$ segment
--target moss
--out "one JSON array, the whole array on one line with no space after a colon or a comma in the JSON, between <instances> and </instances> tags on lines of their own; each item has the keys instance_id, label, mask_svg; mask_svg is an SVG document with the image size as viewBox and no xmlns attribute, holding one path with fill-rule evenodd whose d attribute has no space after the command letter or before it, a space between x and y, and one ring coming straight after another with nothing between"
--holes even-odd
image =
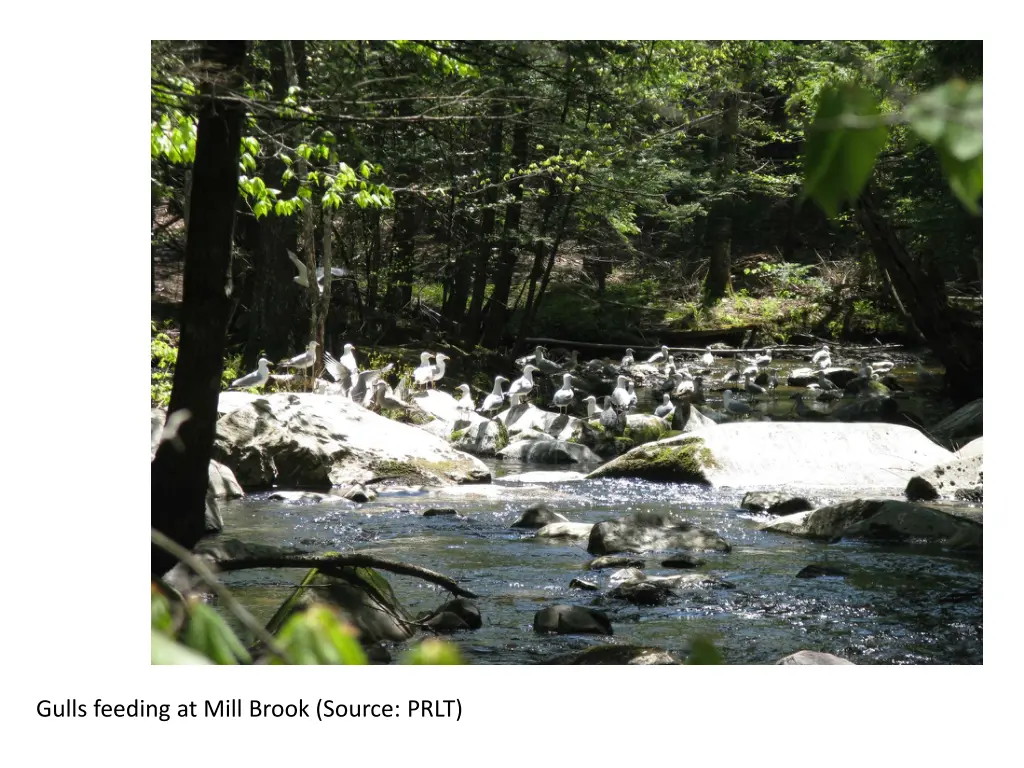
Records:
<instances>
[{"instance_id":1,"label":"moss","mask_svg":"<svg viewBox=\"0 0 1024 768\"><path fill-rule=\"evenodd\" d=\"M596 470L590 477L633 477L659 481L689 482L708 485L704 472L706 468L718 466L711 452L704 444L704 439L697 437L691 437L678 442L657 444L642 446Z\"/></svg>"},{"instance_id":2,"label":"moss","mask_svg":"<svg viewBox=\"0 0 1024 768\"><path fill-rule=\"evenodd\" d=\"M496 451L503 450L510 442L510 437L506 426L501 422L497 420L498 428L498 436L496 440Z\"/></svg>"},{"instance_id":3,"label":"moss","mask_svg":"<svg viewBox=\"0 0 1024 768\"><path fill-rule=\"evenodd\" d=\"M641 445L647 443L654 442L665 438L667 430L663 425L651 423L637 428L629 428L624 432L625 436L633 441L635 445Z\"/></svg>"},{"instance_id":4,"label":"moss","mask_svg":"<svg viewBox=\"0 0 1024 768\"><path fill-rule=\"evenodd\" d=\"M466 435L468 429L463 429L459 430L454 430L451 434L449 440L454 443L459 440Z\"/></svg>"}]
</instances>

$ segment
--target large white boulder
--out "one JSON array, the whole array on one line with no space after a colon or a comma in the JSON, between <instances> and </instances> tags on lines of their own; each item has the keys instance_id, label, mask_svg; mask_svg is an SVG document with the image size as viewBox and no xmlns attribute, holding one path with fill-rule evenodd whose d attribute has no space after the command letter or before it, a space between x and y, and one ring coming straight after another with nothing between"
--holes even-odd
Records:
<instances>
[{"instance_id":1,"label":"large white boulder","mask_svg":"<svg viewBox=\"0 0 1024 768\"><path fill-rule=\"evenodd\" d=\"M750 488L780 486L882 488L903 488L913 474L953 457L950 452L934 443L916 429L899 425L868 423L749 422L725 424L637 447L591 473L589 477L636 477L654 480Z\"/></svg>"},{"instance_id":2,"label":"large white boulder","mask_svg":"<svg viewBox=\"0 0 1024 768\"><path fill-rule=\"evenodd\" d=\"M214 450L215 457L233 470L243 486L266 487L270 485L321 488L388 479L410 481L431 485L489 482L491 473L479 459L452 448L446 441L413 426L387 419L344 397L303 393L256 395L240 392L223 392L217 408L222 415L218 421Z\"/></svg>"}]
</instances>

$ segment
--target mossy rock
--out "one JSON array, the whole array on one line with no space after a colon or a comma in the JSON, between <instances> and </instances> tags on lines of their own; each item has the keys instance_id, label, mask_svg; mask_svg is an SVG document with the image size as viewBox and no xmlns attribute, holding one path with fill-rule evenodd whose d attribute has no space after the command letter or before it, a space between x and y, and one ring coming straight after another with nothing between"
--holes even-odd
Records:
<instances>
[{"instance_id":1,"label":"mossy rock","mask_svg":"<svg viewBox=\"0 0 1024 768\"><path fill-rule=\"evenodd\" d=\"M510 437L506 427L501 421L495 421L498 425L498 436L495 445L496 452L501 450L508 446L510 442Z\"/></svg>"},{"instance_id":2,"label":"mossy rock","mask_svg":"<svg viewBox=\"0 0 1024 768\"><path fill-rule=\"evenodd\" d=\"M667 437L668 429L653 425L634 428L626 428L624 436L632 441L635 446L658 441Z\"/></svg>"},{"instance_id":3,"label":"mossy rock","mask_svg":"<svg viewBox=\"0 0 1024 768\"><path fill-rule=\"evenodd\" d=\"M641 446L630 453L594 471L588 478L610 477L633 477L655 481L687 482L706 485L710 484L704 473L704 468L717 466L713 456L701 437L690 437L675 443L668 444Z\"/></svg>"}]
</instances>

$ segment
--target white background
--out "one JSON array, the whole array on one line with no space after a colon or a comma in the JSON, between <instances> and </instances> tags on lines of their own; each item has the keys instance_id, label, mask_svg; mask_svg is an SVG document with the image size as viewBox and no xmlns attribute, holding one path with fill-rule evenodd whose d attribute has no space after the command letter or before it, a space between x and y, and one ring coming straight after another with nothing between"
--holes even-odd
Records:
<instances>
[{"instance_id":1,"label":"white background","mask_svg":"<svg viewBox=\"0 0 1024 768\"><path fill-rule=\"evenodd\" d=\"M2 201L4 242L0 275L3 505L3 684L0 713L7 764L179 765L192 761L268 765L294 760L327 764L432 765L536 763L704 765L982 765L1010 763L1020 720L1014 651L1019 612L1014 565L1020 561L1020 459L1013 457L1022 400L1005 388L1020 372L1021 210L1019 42L994 4L863 2L577 4L518 2L510 3L231 3L27 5L5 12ZM989 403L988 509L985 667L785 668L772 667L156 668L149 666L148 499L149 39L205 36L255 38L795 38L986 38L988 164L986 298ZM92 717L92 701L180 703L234 697L283 703L324 697L346 702L404 703L398 720L103 720ZM459 697L463 720L406 719L405 700ZM39 700L87 702L86 719L42 719L34 711Z\"/></svg>"}]
</instances>

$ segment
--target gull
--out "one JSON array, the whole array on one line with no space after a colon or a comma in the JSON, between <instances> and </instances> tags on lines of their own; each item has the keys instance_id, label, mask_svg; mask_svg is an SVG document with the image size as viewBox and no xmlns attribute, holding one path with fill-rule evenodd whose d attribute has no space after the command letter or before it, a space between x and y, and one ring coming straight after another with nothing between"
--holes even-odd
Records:
<instances>
[{"instance_id":1,"label":"gull","mask_svg":"<svg viewBox=\"0 0 1024 768\"><path fill-rule=\"evenodd\" d=\"M635 387L634 382L630 380L626 385L626 389L629 399L628 409L633 409L636 407L638 399L635 393Z\"/></svg>"},{"instance_id":2,"label":"gull","mask_svg":"<svg viewBox=\"0 0 1024 768\"><path fill-rule=\"evenodd\" d=\"M752 411L751 406L734 398L732 391L727 389L723 393L724 409L729 412L740 415L750 414Z\"/></svg>"},{"instance_id":3,"label":"gull","mask_svg":"<svg viewBox=\"0 0 1024 768\"><path fill-rule=\"evenodd\" d=\"M570 373L565 373L563 376L563 384L561 388L555 392L552 401L552 405L558 407L560 413L571 404L575 396L574 390L572 389L571 382L572 377Z\"/></svg>"},{"instance_id":4,"label":"gull","mask_svg":"<svg viewBox=\"0 0 1024 768\"><path fill-rule=\"evenodd\" d=\"M355 363L354 357L351 352L352 344L345 344L345 354L340 361L335 359L326 350L323 357L325 368L335 381L340 384L344 393L346 393L352 388L353 378L358 373L358 369Z\"/></svg>"},{"instance_id":5,"label":"gull","mask_svg":"<svg viewBox=\"0 0 1024 768\"><path fill-rule=\"evenodd\" d=\"M647 361L649 363L656 363L664 361L670 361L671 359L669 353L668 347L663 345L660 349L660 351L653 354Z\"/></svg>"},{"instance_id":6,"label":"gull","mask_svg":"<svg viewBox=\"0 0 1024 768\"><path fill-rule=\"evenodd\" d=\"M422 352L420 357L421 361L420 366L414 370L413 375L414 384L419 388L424 387L433 380L433 367L430 361L432 354L428 352Z\"/></svg>"},{"instance_id":7,"label":"gull","mask_svg":"<svg viewBox=\"0 0 1024 768\"><path fill-rule=\"evenodd\" d=\"M754 364L758 367L766 367L772 363L772 349L765 349L765 353L761 355L757 355L754 359Z\"/></svg>"},{"instance_id":8,"label":"gull","mask_svg":"<svg viewBox=\"0 0 1024 768\"><path fill-rule=\"evenodd\" d=\"M746 373L744 377L744 383L745 391L749 393L752 396L756 394L766 394L767 390L763 387L757 384L752 381L750 373Z\"/></svg>"},{"instance_id":9,"label":"gull","mask_svg":"<svg viewBox=\"0 0 1024 768\"><path fill-rule=\"evenodd\" d=\"M710 350L711 348L709 345L707 348L708 351L703 354L701 358L702 364L706 367L711 367L713 364L715 359L714 356Z\"/></svg>"},{"instance_id":10,"label":"gull","mask_svg":"<svg viewBox=\"0 0 1024 768\"><path fill-rule=\"evenodd\" d=\"M317 341L310 341L305 352L279 364L286 368L296 368L302 370L313 367L316 361L316 353Z\"/></svg>"},{"instance_id":11,"label":"gull","mask_svg":"<svg viewBox=\"0 0 1024 768\"><path fill-rule=\"evenodd\" d=\"M545 347L537 347L535 351L535 359L533 363L541 373L548 374L560 373L564 369L560 365L550 360L544 356Z\"/></svg>"},{"instance_id":12,"label":"gull","mask_svg":"<svg viewBox=\"0 0 1024 768\"><path fill-rule=\"evenodd\" d=\"M757 366L753 364L749 364L742 370L741 375L742 377L751 376L757 376L759 370Z\"/></svg>"},{"instance_id":13,"label":"gull","mask_svg":"<svg viewBox=\"0 0 1024 768\"><path fill-rule=\"evenodd\" d=\"M669 416L674 412L675 408L674 404L672 403L670 395L666 393L663 396L663 403L655 409L654 415L660 418L665 418Z\"/></svg>"},{"instance_id":14,"label":"gull","mask_svg":"<svg viewBox=\"0 0 1024 768\"><path fill-rule=\"evenodd\" d=\"M824 370L819 370L817 377L820 389L824 391L835 391L839 388L825 376Z\"/></svg>"},{"instance_id":15,"label":"gull","mask_svg":"<svg viewBox=\"0 0 1024 768\"><path fill-rule=\"evenodd\" d=\"M631 348L627 348L625 356L621 359L620 366L624 368L628 368L634 364L634 350Z\"/></svg>"},{"instance_id":16,"label":"gull","mask_svg":"<svg viewBox=\"0 0 1024 768\"><path fill-rule=\"evenodd\" d=\"M431 367L431 373L430 382L432 386L442 379L445 374L445 361L451 358L443 353L437 353L436 358L436 364Z\"/></svg>"},{"instance_id":17,"label":"gull","mask_svg":"<svg viewBox=\"0 0 1024 768\"><path fill-rule=\"evenodd\" d=\"M265 385L269 377L268 365L271 363L265 358L260 358L258 362L257 370L232 382L231 388L240 388L261 387Z\"/></svg>"},{"instance_id":18,"label":"gull","mask_svg":"<svg viewBox=\"0 0 1024 768\"><path fill-rule=\"evenodd\" d=\"M298 270L298 274L293 279L294 282L305 288L309 288L308 277L308 271L306 265L290 250L287 251L289 257ZM322 283L325 272L322 266L316 269L316 276L319 292L323 293L323 287ZM333 277L341 278L349 273L344 267L332 267L331 272Z\"/></svg>"},{"instance_id":19,"label":"gull","mask_svg":"<svg viewBox=\"0 0 1024 768\"><path fill-rule=\"evenodd\" d=\"M511 384L507 394L510 400L510 404L514 406L519 404L521 398L525 398L532 390L534 385L532 375L534 371L539 370L533 364L527 364L523 370L523 375Z\"/></svg>"},{"instance_id":20,"label":"gull","mask_svg":"<svg viewBox=\"0 0 1024 768\"><path fill-rule=\"evenodd\" d=\"M158 442L158 446L165 442L170 442L177 452L182 453L185 451L186 447L178 432L182 425L191 419L191 411L185 407L173 412L168 415L162 429L161 436Z\"/></svg>"},{"instance_id":21,"label":"gull","mask_svg":"<svg viewBox=\"0 0 1024 768\"><path fill-rule=\"evenodd\" d=\"M483 413L488 413L499 409L504 401L505 395L501 386L502 382L508 382L508 379L500 375L495 376L494 386L491 394L487 395L480 407L479 411Z\"/></svg>"},{"instance_id":22,"label":"gull","mask_svg":"<svg viewBox=\"0 0 1024 768\"><path fill-rule=\"evenodd\" d=\"M824 359L830 358L830 354L828 345L823 345L821 349L814 353L811 359L812 364L818 364Z\"/></svg>"},{"instance_id":23,"label":"gull","mask_svg":"<svg viewBox=\"0 0 1024 768\"><path fill-rule=\"evenodd\" d=\"M690 372L687 364L683 364L677 371L683 379L692 380L693 376Z\"/></svg>"},{"instance_id":24,"label":"gull","mask_svg":"<svg viewBox=\"0 0 1024 768\"><path fill-rule=\"evenodd\" d=\"M678 396L690 393L694 391L695 387L695 379L684 379L680 378L677 385L672 393Z\"/></svg>"},{"instance_id":25,"label":"gull","mask_svg":"<svg viewBox=\"0 0 1024 768\"><path fill-rule=\"evenodd\" d=\"M624 413L617 413L613 407L611 398L605 395L604 402L604 408L600 416L599 422L602 427L613 432L620 432L624 430L626 420Z\"/></svg>"},{"instance_id":26,"label":"gull","mask_svg":"<svg viewBox=\"0 0 1024 768\"><path fill-rule=\"evenodd\" d=\"M374 385L383 375L393 369L395 363L389 363L381 369L373 369L360 372L353 378L353 382L348 394L353 401L363 404L365 408L372 400Z\"/></svg>"},{"instance_id":27,"label":"gull","mask_svg":"<svg viewBox=\"0 0 1024 768\"><path fill-rule=\"evenodd\" d=\"M410 404L405 402L393 392L389 391L391 389L386 382L382 380L377 380L374 384L373 399L369 407L373 410L379 411L384 409L409 411L413 408Z\"/></svg>"},{"instance_id":28,"label":"gull","mask_svg":"<svg viewBox=\"0 0 1024 768\"><path fill-rule=\"evenodd\" d=\"M457 402L457 407L461 410L466 410L470 411L474 410L475 405L471 393L469 385L465 383L458 385L457 389L462 392L462 397L459 398Z\"/></svg>"},{"instance_id":29,"label":"gull","mask_svg":"<svg viewBox=\"0 0 1024 768\"><path fill-rule=\"evenodd\" d=\"M595 396L591 395L582 401L587 404L587 419L591 419L600 414L601 410L597 405Z\"/></svg>"},{"instance_id":30,"label":"gull","mask_svg":"<svg viewBox=\"0 0 1024 768\"><path fill-rule=\"evenodd\" d=\"M611 395L611 402L617 410L624 410L628 408L630 403L630 397L626 387L626 377L620 374L617 378L616 386Z\"/></svg>"}]
</instances>

